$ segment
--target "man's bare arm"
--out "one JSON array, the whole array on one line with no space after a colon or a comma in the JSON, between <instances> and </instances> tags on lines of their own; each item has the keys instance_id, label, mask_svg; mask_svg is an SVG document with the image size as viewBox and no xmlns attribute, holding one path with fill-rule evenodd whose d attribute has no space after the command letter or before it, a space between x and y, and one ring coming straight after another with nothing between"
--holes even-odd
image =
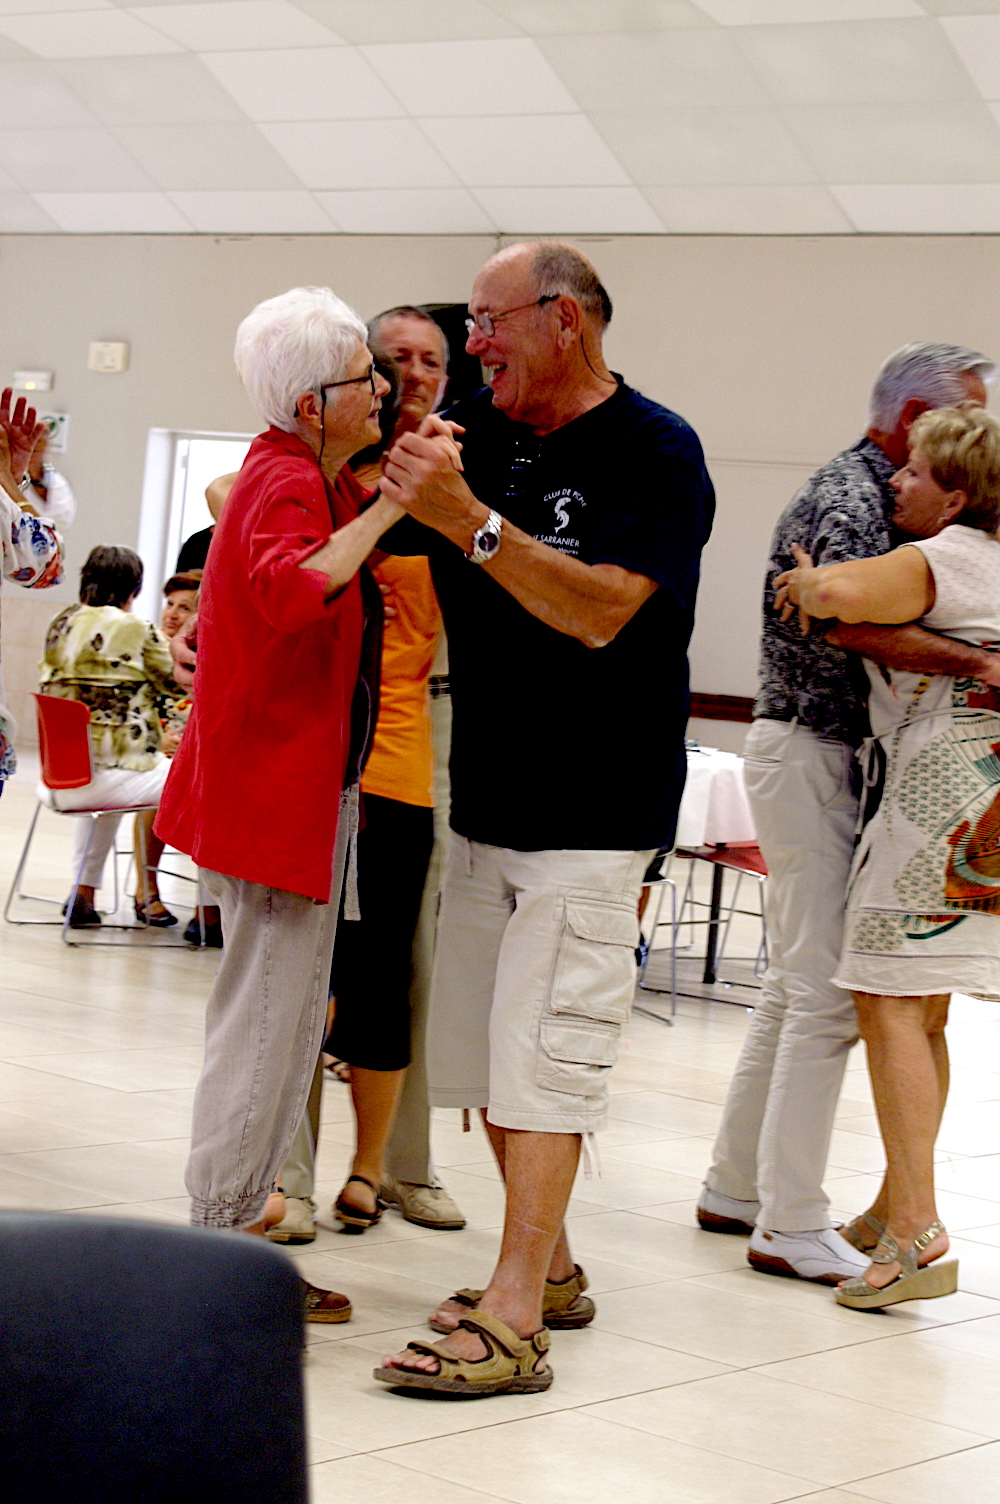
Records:
<instances>
[{"instance_id":1,"label":"man's bare arm","mask_svg":"<svg viewBox=\"0 0 1000 1504\"><path fill-rule=\"evenodd\" d=\"M840 623L825 637L830 644L861 653L877 662L898 670L929 674L974 678L1000 688L1000 654L931 632L915 623L893 626L868 623L848 624Z\"/></svg>"},{"instance_id":2,"label":"man's bare arm","mask_svg":"<svg viewBox=\"0 0 1000 1504\"><path fill-rule=\"evenodd\" d=\"M504 519L500 546L494 558L480 566L537 619L593 648L606 646L658 587L650 578L611 564L587 565L535 539ZM405 508L413 518L438 531L468 554L474 533L488 519L490 509L474 495L439 438L421 435L407 435L389 452L381 491Z\"/></svg>"}]
</instances>

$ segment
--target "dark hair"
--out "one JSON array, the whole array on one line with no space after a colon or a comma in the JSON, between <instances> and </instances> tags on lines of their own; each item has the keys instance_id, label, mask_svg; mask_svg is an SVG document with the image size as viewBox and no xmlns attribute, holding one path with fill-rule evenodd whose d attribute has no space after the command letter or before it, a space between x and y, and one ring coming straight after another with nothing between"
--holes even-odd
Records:
<instances>
[{"instance_id":1,"label":"dark hair","mask_svg":"<svg viewBox=\"0 0 1000 1504\"><path fill-rule=\"evenodd\" d=\"M123 607L140 588L143 580L143 564L138 555L130 548L111 545L99 545L92 549L81 571L79 599L85 605Z\"/></svg>"},{"instance_id":2,"label":"dark hair","mask_svg":"<svg viewBox=\"0 0 1000 1504\"><path fill-rule=\"evenodd\" d=\"M441 340L444 367L448 366L450 355L448 340L441 326L425 308L415 305L399 305L376 314L367 324L370 348L379 341L379 331L383 323L392 318L414 318L428 323L434 327Z\"/></svg>"},{"instance_id":3,"label":"dark hair","mask_svg":"<svg viewBox=\"0 0 1000 1504\"><path fill-rule=\"evenodd\" d=\"M172 576L163 586L163 594L166 598L175 591L199 591L203 571L198 570Z\"/></svg>"},{"instance_id":4,"label":"dark hair","mask_svg":"<svg viewBox=\"0 0 1000 1504\"><path fill-rule=\"evenodd\" d=\"M352 456L350 463L352 469L377 462L391 443L397 422L402 391L402 377L400 369L395 360L374 343L370 342L375 369L389 384L390 390L383 398L378 417L381 436L379 440Z\"/></svg>"},{"instance_id":5,"label":"dark hair","mask_svg":"<svg viewBox=\"0 0 1000 1504\"><path fill-rule=\"evenodd\" d=\"M610 297L600 280L594 267L587 257L573 247L561 242L539 243L533 262L533 270L539 295L544 296L567 294L575 298L585 313L596 321L603 330L610 322L613 310Z\"/></svg>"}]
</instances>

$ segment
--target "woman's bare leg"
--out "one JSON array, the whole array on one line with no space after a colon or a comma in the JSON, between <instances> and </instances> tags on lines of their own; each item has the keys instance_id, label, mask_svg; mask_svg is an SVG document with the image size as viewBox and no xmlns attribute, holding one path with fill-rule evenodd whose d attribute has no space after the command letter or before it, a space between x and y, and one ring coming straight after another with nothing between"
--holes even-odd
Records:
<instances>
[{"instance_id":1,"label":"woman's bare leg","mask_svg":"<svg viewBox=\"0 0 1000 1504\"><path fill-rule=\"evenodd\" d=\"M377 1188L383 1175L385 1154L392 1128L406 1070L382 1071L356 1067L352 1063L350 1084L356 1119L356 1149L351 1173L363 1176ZM354 1181L342 1194L349 1205L371 1212L375 1211L375 1192Z\"/></svg>"},{"instance_id":2,"label":"woman's bare leg","mask_svg":"<svg viewBox=\"0 0 1000 1504\"><path fill-rule=\"evenodd\" d=\"M886 1181L874 1208L903 1250L937 1218L933 1174L933 1151L943 1108L943 1093L947 1086L947 1056L943 1038L949 1000L947 995L924 997L893 997L854 993L860 1032L866 1043L874 1096L887 1159ZM864 1277L878 1289L898 1277L898 1264L872 1265ZM948 1241L944 1234L925 1251L925 1262L945 1251Z\"/></svg>"},{"instance_id":3,"label":"woman's bare leg","mask_svg":"<svg viewBox=\"0 0 1000 1504\"><path fill-rule=\"evenodd\" d=\"M159 904L157 868L166 844L154 833L153 826L157 810L143 810L135 816L134 846L137 876L136 894L137 902L142 906Z\"/></svg>"}]
</instances>

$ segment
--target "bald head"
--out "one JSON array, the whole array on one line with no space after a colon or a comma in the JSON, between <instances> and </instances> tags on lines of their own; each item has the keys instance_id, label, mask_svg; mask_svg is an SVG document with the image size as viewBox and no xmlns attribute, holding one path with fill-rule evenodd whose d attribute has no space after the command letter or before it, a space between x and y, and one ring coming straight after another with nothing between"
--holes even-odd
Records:
<instances>
[{"instance_id":1,"label":"bald head","mask_svg":"<svg viewBox=\"0 0 1000 1504\"><path fill-rule=\"evenodd\" d=\"M613 310L611 300L592 262L579 250L566 242L522 242L505 248L486 263L483 270L493 267L510 268L539 297L569 296L575 299L586 319L602 332L610 322Z\"/></svg>"}]
</instances>

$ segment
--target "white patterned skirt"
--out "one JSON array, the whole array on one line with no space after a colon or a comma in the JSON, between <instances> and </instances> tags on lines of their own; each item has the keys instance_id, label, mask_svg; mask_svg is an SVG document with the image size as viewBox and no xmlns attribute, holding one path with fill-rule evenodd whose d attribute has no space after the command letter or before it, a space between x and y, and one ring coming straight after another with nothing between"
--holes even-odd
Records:
<instances>
[{"instance_id":1,"label":"white patterned skirt","mask_svg":"<svg viewBox=\"0 0 1000 1504\"><path fill-rule=\"evenodd\" d=\"M853 991L899 996L920 996L959 992L1000 1000L1000 714L980 709L958 708L902 724L880 738L885 755L884 785L877 811L866 823L856 851L849 884L843 953L833 981Z\"/></svg>"}]
</instances>

